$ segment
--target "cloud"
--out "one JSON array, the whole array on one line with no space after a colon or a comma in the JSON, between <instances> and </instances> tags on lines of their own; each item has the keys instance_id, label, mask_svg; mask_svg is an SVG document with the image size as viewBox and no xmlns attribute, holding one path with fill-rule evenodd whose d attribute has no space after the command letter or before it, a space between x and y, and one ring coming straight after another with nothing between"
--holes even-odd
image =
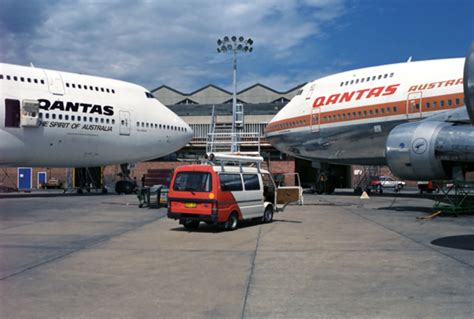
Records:
<instances>
[{"instance_id":1,"label":"cloud","mask_svg":"<svg viewBox=\"0 0 474 319\"><path fill-rule=\"evenodd\" d=\"M4 0L7 10L2 10L0 28L0 40L3 44L0 53L1 61L22 64L33 62L36 66L112 77L141 84L151 89L164 84L186 91L191 91L206 84L228 85L231 78L230 55L218 54L216 50L216 39L225 35L243 35L255 39L254 52L245 58L247 79L272 79L266 82L292 86L302 82L294 77L299 65L306 61L296 61L294 52L307 41L324 35L326 26L343 16L345 4L344 0L262 1L230 1L226 0L206 1L122 1L102 0L26 1ZM286 73L290 67L293 73Z\"/></svg>"}]
</instances>

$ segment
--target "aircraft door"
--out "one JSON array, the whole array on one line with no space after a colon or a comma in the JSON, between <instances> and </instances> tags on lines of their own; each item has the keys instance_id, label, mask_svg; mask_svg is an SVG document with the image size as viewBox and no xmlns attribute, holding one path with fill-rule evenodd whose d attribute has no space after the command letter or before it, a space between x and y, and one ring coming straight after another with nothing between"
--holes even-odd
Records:
<instances>
[{"instance_id":1,"label":"aircraft door","mask_svg":"<svg viewBox=\"0 0 474 319\"><path fill-rule=\"evenodd\" d=\"M131 125L130 116L130 112L126 111L120 111L119 113L120 123L119 121L120 128L119 130L121 135L129 136L131 131Z\"/></svg>"},{"instance_id":2,"label":"aircraft door","mask_svg":"<svg viewBox=\"0 0 474 319\"><path fill-rule=\"evenodd\" d=\"M48 86L51 93L57 95L64 95L65 91L64 90L63 81L61 76L59 72L55 71L48 70L44 70L45 74L47 78Z\"/></svg>"},{"instance_id":3,"label":"aircraft door","mask_svg":"<svg viewBox=\"0 0 474 319\"><path fill-rule=\"evenodd\" d=\"M311 131L314 132L318 132L320 128L320 107L312 107L311 114L310 122L311 126Z\"/></svg>"},{"instance_id":4,"label":"aircraft door","mask_svg":"<svg viewBox=\"0 0 474 319\"><path fill-rule=\"evenodd\" d=\"M422 117L422 93L420 92L413 92L408 94L407 101L406 111L407 113L407 119L418 119Z\"/></svg>"},{"instance_id":5,"label":"aircraft door","mask_svg":"<svg viewBox=\"0 0 474 319\"><path fill-rule=\"evenodd\" d=\"M307 100L311 98L315 88L315 84L312 84L310 87L308 93L307 91L306 100Z\"/></svg>"}]
</instances>

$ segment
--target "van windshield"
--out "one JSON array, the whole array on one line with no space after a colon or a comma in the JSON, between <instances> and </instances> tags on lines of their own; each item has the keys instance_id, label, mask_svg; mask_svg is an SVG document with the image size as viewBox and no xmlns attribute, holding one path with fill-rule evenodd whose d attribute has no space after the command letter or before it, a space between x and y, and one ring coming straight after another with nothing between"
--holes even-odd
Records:
<instances>
[{"instance_id":1,"label":"van windshield","mask_svg":"<svg viewBox=\"0 0 474 319\"><path fill-rule=\"evenodd\" d=\"M210 192L212 189L212 181L210 173L198 172L179 172L176 177L173 187L173 190L178 191L183 191L204 192Z\"/></svg>"}]
</instances>

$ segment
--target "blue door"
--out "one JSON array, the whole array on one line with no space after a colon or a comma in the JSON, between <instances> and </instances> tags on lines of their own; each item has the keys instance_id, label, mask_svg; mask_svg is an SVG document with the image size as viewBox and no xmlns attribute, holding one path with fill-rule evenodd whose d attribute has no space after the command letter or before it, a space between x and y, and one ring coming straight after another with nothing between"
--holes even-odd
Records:
<instances>
[{"instance_id":1,"label":"blue door","mask_svg":"<svg viewBox=\"0 0 474 319\"><path fill-rule=\"evenodd\" d=\"M30 189L32 188L32 168L18 168L18 188L19 190Z\"/></svg>"},{"instance_id":2,"label":"blue door","mask_svg":"<svg viewBox=\"0 0 474 319\"><path fill-rule=\"evenodd\" d=\"M46 184L47 174L46 172L38 172L37 181L37 188L41 188L42 185Z\"/></svg>"}]
</instances>

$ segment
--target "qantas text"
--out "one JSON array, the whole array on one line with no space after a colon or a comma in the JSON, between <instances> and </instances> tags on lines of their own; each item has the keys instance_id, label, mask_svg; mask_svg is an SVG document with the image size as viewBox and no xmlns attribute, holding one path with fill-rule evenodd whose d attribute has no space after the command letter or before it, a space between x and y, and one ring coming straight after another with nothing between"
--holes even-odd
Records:
<instances>
[{"instance_id":1,"label":"qantas text","mask_svg":"<svg viewBox=\"0 0 474 319\"><path fill-rule=\"evenodd\" d=\"M38 99L40 109L42 109L51 111L55 110L75 112L79 112L93 114L98 114L102 115L111 116L114 114L113 106L103 106L95 104L84 103L76 102L71 102L55 101L52 103L46 99Z\"/></svg>"},{"instance_id":2,"label":"qantas text","mask_svg":"<svg viewBox=\"0 0 474 319\"><path fill-rule=\"evenodd\" d=\"M386 96L391 95L395 93L400 84L393 84L395 85L384 86L372 88L363 89L355 91L334 94L327 97L325 96L321 96L316 98L313 104L313 107L320 107L324 105L328 105L333 104L353 101L353 100L357 101L363 98L367 99L374 98L381 96Z\"/></svg>"},{"instance_id":3,"label":"qantas text","mask_svg":"<svg viewBox=\"0 0 474 319\"><path fill-rule=\"evenodd\" d=\"M413 92L417 91L428 90L442 87L446 87L456 85L462 85L463 83L463 78L458 78L460 79L455 79L436 82L420 84L418 85L414 85L409 88L408 92Z\"/></svg>"}]
</instances>

